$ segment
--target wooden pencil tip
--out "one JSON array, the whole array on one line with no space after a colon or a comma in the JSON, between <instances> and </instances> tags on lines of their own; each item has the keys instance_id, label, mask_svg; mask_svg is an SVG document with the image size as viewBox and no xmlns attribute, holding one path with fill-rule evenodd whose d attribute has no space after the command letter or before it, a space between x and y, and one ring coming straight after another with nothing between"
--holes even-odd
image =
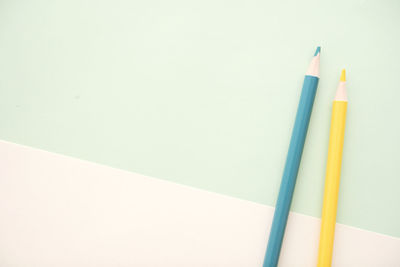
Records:
<instances>
[{"instance_id":1,"label":"wooden pencil tip","mask_svg":"<svg viewBox=\"0 0 400 267\"><path fill-rule=\"evenodd\" d=\"M339 85L336 92L335 101L347 101L347 97L346 84L346 73L344 68L341 73Z\"/></svg>"}]
</instances>

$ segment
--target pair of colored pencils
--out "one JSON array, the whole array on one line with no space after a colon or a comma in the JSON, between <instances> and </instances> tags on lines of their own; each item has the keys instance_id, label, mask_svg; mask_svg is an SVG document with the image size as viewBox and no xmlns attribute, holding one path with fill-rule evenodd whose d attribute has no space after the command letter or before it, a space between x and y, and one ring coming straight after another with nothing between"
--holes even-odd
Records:
<instances>
[{"instance_id":1,"label":"pair of colored pencils","mask_svg":"<svg viewBox=\"0 0 400 267\"><path fill-rule=\"evenodd\" d=\"M276 205L265 257L263 267L277 267L283 239L291 204L300 163L308 128L319 79L320 46L318 47L310 64L305 76L302 90L288 152ZM341 163L347 101L345 85L345 73L343 69L338 89L333 106L327 167L321 231L318 261L318 267L325 267L330 266L331 262L336 215Z\"/></svg>"}]
</instances>

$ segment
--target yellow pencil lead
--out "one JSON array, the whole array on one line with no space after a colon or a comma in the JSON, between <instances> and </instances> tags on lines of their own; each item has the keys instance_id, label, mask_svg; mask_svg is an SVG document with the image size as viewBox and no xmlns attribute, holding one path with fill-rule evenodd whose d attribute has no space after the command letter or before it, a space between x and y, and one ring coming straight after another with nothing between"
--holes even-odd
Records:
<instances>
[{"instance_id":1,"label":"yellow pencil lead","mask_svg":"<svg viewBox=\"0 0 400 267\"><path fill-rule=\"evenodd\" d=\"M345 82L346 80L346 73L344 68L341 73L340 80L341 82Z\"/></svg>"}]
</instances>

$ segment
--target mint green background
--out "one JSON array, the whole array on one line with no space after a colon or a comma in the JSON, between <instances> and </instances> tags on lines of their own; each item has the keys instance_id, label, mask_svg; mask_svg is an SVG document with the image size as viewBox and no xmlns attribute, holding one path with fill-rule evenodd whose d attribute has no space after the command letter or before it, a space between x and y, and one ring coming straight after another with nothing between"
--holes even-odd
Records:
<instances>
[{"instance_id":1,"label":"mint green background","mask_svg":"<svg viewBox=\"0 0 400 267\"><path fill-rule=\"evenodd\" d=\"M298 212L320 217L331 103L342 66L346 67L348 75L349 107L338 218L338 222L400 237L400 142L400 105L400 1L271 1L251 0L229 1L214 0L196 1L79 1L14 1L0 0L0 138L6 140L116 167L273 206L276 198L304 73L317 45L322 45L321 78L292 208Z\"/></svg>"}]
</instances>

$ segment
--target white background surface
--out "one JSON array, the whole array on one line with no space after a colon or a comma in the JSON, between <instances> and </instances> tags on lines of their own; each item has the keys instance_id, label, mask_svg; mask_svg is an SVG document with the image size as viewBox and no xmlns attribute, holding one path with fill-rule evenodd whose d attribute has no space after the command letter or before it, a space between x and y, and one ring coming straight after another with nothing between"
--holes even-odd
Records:
<instances>
[{"instance_id":1,"label":"white background surface","mask_svg":"<svg viewBox=\"0 0 400 267\"><path fill-rule=\"evenodd\" d=\"M180 185L30 148L0 141L0 266L26 267L69 266L159 266L184 267L226 266L261 267L273 212L273 208ZM400 266L400 240L390 237L342 225L337 225L333 266L387 266ZM279 266L315 266L317 253L320 219L292 213L289 220Z\"/></svg>"}]
</instances>

